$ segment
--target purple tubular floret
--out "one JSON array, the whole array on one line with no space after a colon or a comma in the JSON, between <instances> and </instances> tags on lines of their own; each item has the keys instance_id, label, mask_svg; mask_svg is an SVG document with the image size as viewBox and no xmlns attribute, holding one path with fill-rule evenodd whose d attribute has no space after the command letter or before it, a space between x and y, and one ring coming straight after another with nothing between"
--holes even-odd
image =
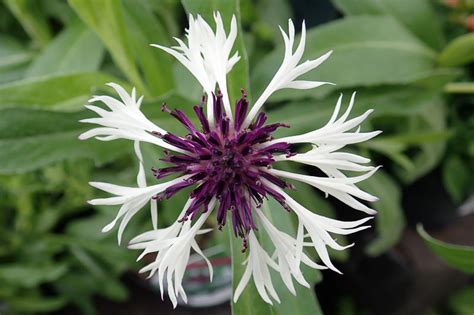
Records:
<instances>
[{"instance_id":1,"label":"purple tubular floret","mask_svg":"<svg viewBox=\"0 0 474 315\"><path fill-rule=\"evenodd\" d=\"M266 146L266 142L273 139L272 135L278 128L289 126L279 123L265 125L267 117L262 111L247 129L242 128L249 107L244 90L235 107L235 118L232 124L224 112L222 95L219 91L213 98L213 107L214 121L210 123L204 113L202 104L206 101L204 97L200 106L194 106L194 111L202 129L197 129L191 120L180 110L171 110L163 104L163 109L182 123L190 133L183 138L170 133L164 135L153 133L168 143L186 151L185 153L168 153L162 160L172 165L168 167L152 169L154 176L158 179L174 175L186 175L186 179L169 187L156 198L169 198L185 188L192 186L195 188L190 192L191 204L180 221L192 220L198 215L207 211L212 200L217 200L216 220L220 230L230 219L234 234L243 239L243 251L247 246L247 240L249 232L257 229L252 208L261 206L265 198L272 197L287 209L284 196L263 183L269 182L281 188L290 187L285 181L266 172L275 161L273 154L291 155L290 144L281 141Z\"/></svg>"}]
</instances>

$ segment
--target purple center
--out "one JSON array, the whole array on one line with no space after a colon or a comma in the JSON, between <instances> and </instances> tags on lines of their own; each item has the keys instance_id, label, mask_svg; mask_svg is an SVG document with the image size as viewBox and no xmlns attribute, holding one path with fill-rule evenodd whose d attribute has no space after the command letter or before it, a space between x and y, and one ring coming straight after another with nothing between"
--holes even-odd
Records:
<instances>
[{"instance_id":1,"label":"purple center","mask_svg":"<svg viewBox=\"0 0 474 315\"><path fill-rule=\"evenodd\" d=\"M210 124L205 115L203 109L204 99L200 106L194 106L194 111L201 125L201 130L197 129L188 117L178 109L172 111L164 104L161 109L169 113L181 122L189 132L184 139L170 133L163 135L159 133L153 133L168 143L185 151L185 153L173 154L166 151L166 158L160 159L173 165L160 169L152 168L157 180L173 174L189 175L187 179L171 186L156 198L169 198L183 188L193 185L198 185L190 194L192 202L181 221L185 221L189 218L194 219L199 213L208 211L208 205L214 197L218 203L217 218L220 229L226 224L227 212L231 212L232 224L235 235L243 238L245 251L247 236L251 230L256 228L252 213L252 208L261 206L263 199L270 195L286 208L284 197L269 186L264 184L266 180L282 188L290 187L284 181L266 172L271 166L274 161L273 154L277 153L291 155L288 143L280 142L269 145L265 143L272 140L272 133L280 127L290 127L280 123L264 125L267 117L262 111L248 128L242 128L248 107L245 93L242 91L242 98L236 102L235 119L232 124L223 111L222 94L213 97L214 124Z\"/></svg>"}]
</instances>

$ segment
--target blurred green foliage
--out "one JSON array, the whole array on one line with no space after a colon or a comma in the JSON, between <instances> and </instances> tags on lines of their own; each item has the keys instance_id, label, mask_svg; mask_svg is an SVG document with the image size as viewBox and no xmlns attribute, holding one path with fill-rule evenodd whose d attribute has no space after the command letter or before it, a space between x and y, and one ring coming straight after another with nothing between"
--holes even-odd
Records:
<instances>
[{"instance_id":1,"label":"blurred green foliage","mask_svg":"<svg viewBox=\"0 0 474 315\"><path fill-rule=\"evenodd\" d=\"M287 19L294 15L287 0L215 0L207 2L191 0L176 1L172 0L4 0L0 6L0 175L0 306L4 300L10 314L47 313L73 303L85 314L95 314L92 297L98 294L117 301L127 298L126 289L119 280L125 270L138 268L133 262L134 253L117 247L115 235L102 235L99 230L114 214L115 209L89 207L85 201L97 194L88 187L87 181L109 179L129 185L133 183L136 169L129 145L121 142L78 141L77 136L89 127L77 121L90 115L82 107L94 93L110 93L104 85L112 80L130 89L134 85L145 97L144 110L159 125L171 131L179 127L159 110L159 104L164 101L185 111L200 100L202 91L190 75L168 55L148 46L151 42L170 46L173 35L181 38L187 11L207 15L219 8L225 17L240 13L242 31L236 44L243 57L230 75L230 95L238 95L245 86L254 97L260 94L280 64L283 53L283 43L277 26L286 27ZM274 95L266 105L270 120L288 122L293 128L281 132L297 133L312 130L324 124L331 114L339 93L359 92L353 116L371 108L376 110L365 127L383 130L383 135L352 148L384 164L384 169L363 184L363 188L381 197L373 206L380 212L376 221L377 235L366 247L367 256L377 256L391 249L398 241L406 223L401 203L403 187L440 168L444 187L457 206L473 191L474 155L474 116L472 112L474 85L469 65L474 59L473 38L460 19L474 13L470 0L449 8L429 0L375 1L332 0L344 17L326 24L309 28L305 58L313 58L329 50L335 50L330 60L308 75L309 79L332 81L339 85L304 91L283 90ZM303 203L324 214L334 216L332 205L310 188L304 187L294 192ZM290 295L273 313L321 312L312 294L302 292L311 296L298 300L308 304L296 304ZM453 314L468 314L470 290L452 297ZM178 198L160 206L163 223L174 221L177 207L184 201ZM158 164L159 151L144 145L147 164ZM356 313L352 300L341 299L341 314ZM246 313L245 303L254 303L250 292L233 311ZM145 216L128 229L141 231L150 225ZM279 228L292 229L292 225L274 218ZM345 252L334 258L347 259ZM234 273L240 274L236 260ZM313 282L321 277L315 273Z\"/></svg>"}]
</instances>

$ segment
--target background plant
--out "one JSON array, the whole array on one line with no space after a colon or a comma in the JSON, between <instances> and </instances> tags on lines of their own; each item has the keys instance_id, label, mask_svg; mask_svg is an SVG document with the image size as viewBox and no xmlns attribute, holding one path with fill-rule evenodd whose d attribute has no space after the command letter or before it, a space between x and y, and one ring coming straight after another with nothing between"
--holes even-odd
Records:
<instances>
[{"instance_id":1,"label":"background plant","mask_svg":"<svg viewBox=\"0 0 474 315\"><path fill-rule=\"evenodd\" d=\"M287 18L293 16L291 2L280 0L216 0L210 1L174 0L4 0L0 5L0 202L0 300L7 302L9 312L19 314L56 311L68 304L76 304L86 315L95 313L92 297L99 294L111 299L125 300L128 292L118 279L126 269L137 269L132 252L118 248L114 237L100 234L101 227L113 217L113 209L91 208L84 202L94 194L86 183L90 180L104 180L111 177L125 184L133 183L135 171L131 149L119 142L78 141L76 137L88 127L77 122L90 115L82 109L88 98L99 91L108 93L103 84L112 80L130 88L134 85L145 98L144 111L161 126L173 132L178 128L172 118L160 112L162 101L188 109L200 99L202 91L182 67L165 54L149 47L150 42L169 46L172 36L181 36L180 31L186 23L186 12L208 16L215 10L220 10L225 20L236 12L242 31L236 45L243 57L231 73L230 94L239 95L242 82L247 82L250 96L259 94L276 70L283 53L277 25L285 25ZM474 87L471 64L474 59L474 33L470 33L474 4L469 0L443 3L426 0L374 1L332 0L333 4L344 17L308 29L307 59L334 49L333 57L307 78L339 83L312 91L279 91L266 106L270 118L291 124L293 134L313 129L328 120L339 93L359 92L353 115L357 115L372 107L376 110L366 128L382 129L384 134L355 148L385 167L364 184L363 188L381 198L373 207L378 210L376 229L365 246L365 256L375 257L389 251L399 240L407 221L402 205L403 190L428 174L436 173L453 205L459 205L473 192L474 154L474 116L472 110ZM300 288L297 298L281 295L283 303L273 307L263 304L248 289L233 308L234 314L289 313L322 313L314 293ZM321 212L334 216L339 205L309 189L299 185L295 192L306 204L317 205ZM453 296L452 314L462 314L460 304L472 308L472 288ZM160 205L161 216L171 219L179 201ZM437 253L451 257L458 255L456 250L440 251L440 245L421 232ZM150 225L145 216L135 221L129 232L142 231ZM144 153L158 164L158 152L144 145ZM274 223L285 229L293 229L291 224L273 216ZM466 264L461 270L473 270L472 253ZM340 301L348 306L340 314L350 314L351 302ZM342 261L349 258L345 252L334 257ZM234 273L243 272L236 258ZM314 273L313 283L321 279L321 274ZM229 246L229 254L236 248Z\"/></svg>"}]
</instances>

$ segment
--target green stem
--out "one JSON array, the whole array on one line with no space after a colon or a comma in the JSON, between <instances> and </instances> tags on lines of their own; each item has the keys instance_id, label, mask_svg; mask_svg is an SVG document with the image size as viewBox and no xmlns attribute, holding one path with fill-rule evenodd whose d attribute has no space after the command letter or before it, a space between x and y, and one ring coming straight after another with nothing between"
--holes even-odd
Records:
<instances>
[{"instance_id":1,"label":"green stem","mask_svg":"<svg viewBox=\"0 0 474 315\"><path fill-rule=\"evenodd\" d=\"M456 83L449 83L445 85L444 90L446 93L459 94L469 94L474 93L474 82L458 82Z\"/></svg>"}]
</instances>

